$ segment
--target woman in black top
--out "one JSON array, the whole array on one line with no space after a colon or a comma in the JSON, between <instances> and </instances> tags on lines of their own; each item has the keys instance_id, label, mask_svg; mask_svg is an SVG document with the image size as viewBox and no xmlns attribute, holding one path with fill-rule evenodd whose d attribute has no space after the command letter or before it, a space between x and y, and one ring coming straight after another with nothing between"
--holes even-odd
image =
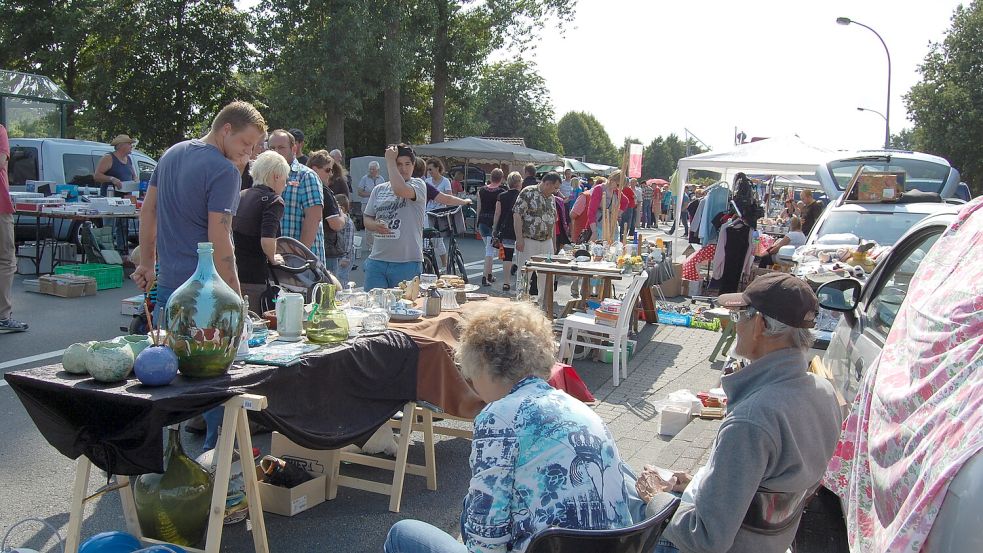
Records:
<instances>
[{"instance_id":1,"label":"woman in black top","mask_svg":"<svg viewBox=\"0 0 983 553\"><path fill-rule=\"evenodd\" d=\"M492 229L494 225L495 216L499 195L503 192L502 181L505 175L501 169L497 168L491 172L491 183L478 190L478 217L477 221L478 231L485 245L485 251L484 270L482 280L482 286L488 286L495 280L492 274L493 259L497 254L497 249L492 245L493 235Z\"/></svg>"},{"instance_id":2,"label":"woman in black top","mask_svg":"<svg viewBox=\"0 0 983 553\"><path fill-rule=\"evenodd\" d=\"M493 234L501 243L504 249L504 274L506 282L502 286L502 290L510 290L510 285L513 267L512 263L514 252L516 236L513 221L513 208L522 186L522 176L517 172L513 172L508 175L507 182L508 189L500 193L497 200L493 221Z\"/></svg>"},{"instance_id":3,"label":"woman in black top","mask_svg":"<svg viewBox=\"0 0 983 553\"><path fill-rule=\"evenodd\" d=\"M275 151L268 151L259 155L252 163L250 173L253 179L253 186L240 192L240 201L232 226L237 270L243 295L248 297L250 310L262 313L261 297L267 288L268 264L282 264L282 257L276 253L276 240L280 233L280 221L284 212L284 202L280 195L284 190L290 169L283 157Z\"/></svg>"}]
</instances>

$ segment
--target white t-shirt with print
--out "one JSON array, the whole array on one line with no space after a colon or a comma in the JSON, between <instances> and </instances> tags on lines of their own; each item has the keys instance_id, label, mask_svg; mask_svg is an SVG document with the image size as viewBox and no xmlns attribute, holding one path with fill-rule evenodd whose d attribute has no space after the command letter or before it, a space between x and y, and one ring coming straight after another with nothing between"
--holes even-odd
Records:
<instances>
[{"instance_id":1,"label":"white t-shirt with print","mask_svg":"<svg viewBox=\"0 0 983 553\"><path fill-rule=\"evenodd\" d=\"M384 222L392 232L388 234L373 233L372 251L368 258L376 260L396 263L407 262L418 262L423 260L422 250L423 246L422 232L425 215L425 209L427 193L426 185L420 178L411 178L406 182L416 191L415 198L408 199L399 197L393 192L391 184L387 182L374 187L364 209L364 214L374 218L380 222Z\"/></svg>"}]
</instances>

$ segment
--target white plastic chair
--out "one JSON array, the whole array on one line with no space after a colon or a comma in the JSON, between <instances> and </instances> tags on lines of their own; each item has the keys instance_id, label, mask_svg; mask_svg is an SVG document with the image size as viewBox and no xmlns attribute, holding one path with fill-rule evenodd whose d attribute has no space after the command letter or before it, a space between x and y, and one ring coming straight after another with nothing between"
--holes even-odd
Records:
<instances>
[{"instance_id":1,"label":"white plastic chair","mask_svg":"<svg viewBox=\"0 0 983 553\"><path fill-rule=\"evenodd\" d=\"M589 349L598 349L612 352L613 385L618 386L622 377L627 377L627 354L628 336L634 308L642 288L647 281L648 275L645 271L634 277L622 299L622 307L614 327L596 323L593 316L586 313L573 313L564 321L559 348L560 361L571 363L577 345ZM611 346L601 345L600 341L611 341Z\"/></svg>"}]
</instances>

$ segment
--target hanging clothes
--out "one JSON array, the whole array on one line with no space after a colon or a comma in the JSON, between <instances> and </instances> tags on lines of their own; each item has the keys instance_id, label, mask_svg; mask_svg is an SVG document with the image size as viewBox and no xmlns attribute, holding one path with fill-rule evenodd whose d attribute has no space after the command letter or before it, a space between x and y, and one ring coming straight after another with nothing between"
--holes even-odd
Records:
<instances>
[{"instance_id":1,"label":"hanging clothes","mask_svg":"<svg viewBox=\"0 0 983 553\"><path fill-rule=\"evenodd\" d=\"M686 259L682 265L682 278L685 280L697 281L702 279L697 269L697 265L702 262L713 261L717 247L713 244L710 244L693 253Z\"/></svg>"},{"instance_id":2,"label":"hanging clothes","mask_svg":"<svg viewBox=\"0 0 983 553\"><path fill-rule=\"evenodd\" d=\"M752 229L742 219L736 219L725 224L721 229L712 265L713 269L712 274L713 278L719 281L721 294L737 292L743 276L750 273L753 256L753 248Z\"/></svg>"},{"instance_id":3,"label":"hanging clothes","mask_svg":"<svg viewBox=\"0 0 983 553\"><path fill-rule=\"evenodd\" d=\"M706 193L705 197L698 209L702 208L702 214L699 229L699 237L703 245L716 242L718 235L718 229L712 225L713 218L728 208L729 196L729 190L722 184L718 184L709 188Z\"/></svg>"}]
</instances>

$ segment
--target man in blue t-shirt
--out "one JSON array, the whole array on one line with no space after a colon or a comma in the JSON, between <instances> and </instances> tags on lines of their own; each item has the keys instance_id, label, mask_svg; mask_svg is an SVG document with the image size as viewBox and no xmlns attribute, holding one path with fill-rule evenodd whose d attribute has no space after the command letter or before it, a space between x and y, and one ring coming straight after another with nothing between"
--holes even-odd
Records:
<instances>
[{"instance_id":1,"label":"man in blue t-shirt","mask_svg":"<svg viewBox=\"0 0 983 553\"><path fill-rule=\"evenodd\" d=\"M160 264L157 279L157 307L155 318L162 327L164 308L171 294L193 274L197 266L197 243L212 242L214 249L215 268L224 281L239 294L240 288L231 233L232 221L238 205L242 170L249 160L252 149L266 132L266 121L250 103L234 102L222 108L205 137L177 143L163 154L151 178L140 214L140 263L131 277L142 290L149 291L155 278L155 264ZM206 414L209 426L204 449L214 448L217 440L217 426L221 419L221 407Z\"/></svg>"}]
</instances>

